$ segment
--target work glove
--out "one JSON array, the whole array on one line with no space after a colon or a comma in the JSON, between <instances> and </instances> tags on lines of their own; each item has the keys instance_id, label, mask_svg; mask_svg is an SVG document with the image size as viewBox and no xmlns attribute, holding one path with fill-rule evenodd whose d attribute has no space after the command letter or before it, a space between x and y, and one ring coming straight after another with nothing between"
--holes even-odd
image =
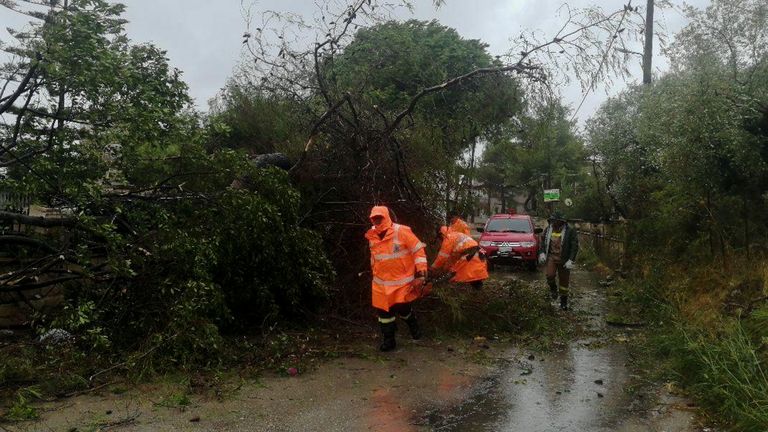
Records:
<instances>
[{"instance_id":1,"label":"work glove","mask_svg":"<svg viewBox=\"0 0 768 432\"><path fill-rule=\"evenodd\" d=\"M425 282L425 278L417 278L411 283L411 287L418 290L419 289L420 289L424 286Z\"/></svg>"},{"instance_id":2,"label":"work glove","mask_svg":"<svg viewBox=\"0 0 768 432\"><path fill-rule=\"evenodd\" d=\"M416 271L414 281L410 284L413 288L418 290L422 289L426 282L427 275L427 271L425 270L423 271Z\"/></svg>"},{"instance_id":3,"label":"work glove","mask_svg":"<svg viewBox=\"0 0 768 432\"><path fill-rule=\"evenodd\" d=\"M570 270L574 267L575 264L574 263L572 260L569 260L565 262L563 266L564 266L565 269Z\"/></svg>"},{"instance_id":4,"label":"work glove","mask_svg":"<svg viewBox=\"0 0 768 432\"><path fill-rule=\"evenodd\" d=\"M542 265L546 262L546 256L544 253L540 253L538 257L538 262L541 266Z\"/></svg>"}]
</instances>

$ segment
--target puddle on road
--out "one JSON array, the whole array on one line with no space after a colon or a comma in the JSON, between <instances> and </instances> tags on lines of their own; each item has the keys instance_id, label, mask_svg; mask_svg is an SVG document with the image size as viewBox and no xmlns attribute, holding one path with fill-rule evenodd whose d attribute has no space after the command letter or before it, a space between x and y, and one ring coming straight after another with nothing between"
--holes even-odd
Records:
<instances>
[{"instance_id":1,"label":"puddle on road","mask_svg":"<svg viewBox=\"0 0 768 432\"><path fill-rule=\"evenodd\" d=\"M604 337L596 339L585 338L573 341L564 349L542 354L532 354L513 349L507 356L509 362L498 374L483 382L468 400L448 411L430 413L426 419L434 431L570 431L612 431L626 418L631 399L624 390L628 382L627 353L623 345L597 343L611 335L612 331L604 326L605 297L598 292L597 280L587 272L575 272L572 276L574 291L573 313L581 314L588 334L596 333ZM501 276L531 281L543 277L540 273L501 274Z\"/></svg>"},{"instance_id":2,"label":"puddle on road","mask_svg":"<svg viewBox=\"0 0 768 432\"><path fill-rule=\"evenodd\" d=\"M503 373L484 383L468 401L445 414L433 413L430 423L436 431L584 431L615 430L615 425L622 420L623 414L630 401L624 390L628 375L625 365L626 356L623 349L608 347L593 350L573 343L568 349L523 361L505 369Z\"/></svg>"}]
</instances>

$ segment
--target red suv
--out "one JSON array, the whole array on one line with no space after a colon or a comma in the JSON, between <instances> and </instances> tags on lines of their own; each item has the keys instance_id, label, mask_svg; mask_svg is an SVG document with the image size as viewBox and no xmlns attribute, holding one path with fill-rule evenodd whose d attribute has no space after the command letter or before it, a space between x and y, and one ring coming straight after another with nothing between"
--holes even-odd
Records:
<instances>
[{"instance_id":1,"label":"red suv","mask_svg":"<svg viewBox=\"0 0 768 432\"><path fill-rule=\"evenodd\" d=\"M489 260L489 268L498 263L523 263L531 270L535 270L537 263L537 252L539 244L539 238L538 234L542 232L542 228L536 228L532 219L529 215L513 214L497 214L490 217L483 228L478 229L481 233L479 244L486 254Z\"/></svg>"}]
</instances>

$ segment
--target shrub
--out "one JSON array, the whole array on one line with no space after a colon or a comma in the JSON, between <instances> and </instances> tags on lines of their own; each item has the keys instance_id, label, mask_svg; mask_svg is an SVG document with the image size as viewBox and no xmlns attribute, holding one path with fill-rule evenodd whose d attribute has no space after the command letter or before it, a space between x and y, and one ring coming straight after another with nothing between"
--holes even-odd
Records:
<instances>
[{"instance_id":1,"label":"shrub","mask_svg":"<svg viewBox=\"0 0 768 432\"><path fill-rule=\"evenodd\" d=\"M78 344L94 354L107 353L112 349L161 353L182 364L209 365L216 362L222 349L221 329L240 330L283 320L297 320L306 311L318 306L327 297L326 287L334 274L316 233L299 226L299 194L291 187L287 174L278 169L247 169L248 188L209 192L205 199L188 198L174 201L163 206L148 206L140 202L126 204L121 211L130 225L147 233L139 245L131 243L115 231L107 263L121 273L121 277L108 284L77 284L67 290L67 307L50 325L64 329L76 335Z\"/></svg>"}]
</instances>

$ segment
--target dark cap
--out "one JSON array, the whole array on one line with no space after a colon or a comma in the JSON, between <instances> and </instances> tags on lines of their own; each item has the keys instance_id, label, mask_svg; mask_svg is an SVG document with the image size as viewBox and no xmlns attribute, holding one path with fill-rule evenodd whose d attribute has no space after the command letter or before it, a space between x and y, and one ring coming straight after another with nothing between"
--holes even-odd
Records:
<instances>
[{"instance_id":1,"label":"dark cap","mask_svg":"<svg viewBox=\"0 0 768 432\"><path fill-rule=\"evenodd\" d=\"M557 211L556 211L552 213L548 219L550 221L561 221L565 222L567 221L563 214Z\"/></svg>"}]
</instances>

